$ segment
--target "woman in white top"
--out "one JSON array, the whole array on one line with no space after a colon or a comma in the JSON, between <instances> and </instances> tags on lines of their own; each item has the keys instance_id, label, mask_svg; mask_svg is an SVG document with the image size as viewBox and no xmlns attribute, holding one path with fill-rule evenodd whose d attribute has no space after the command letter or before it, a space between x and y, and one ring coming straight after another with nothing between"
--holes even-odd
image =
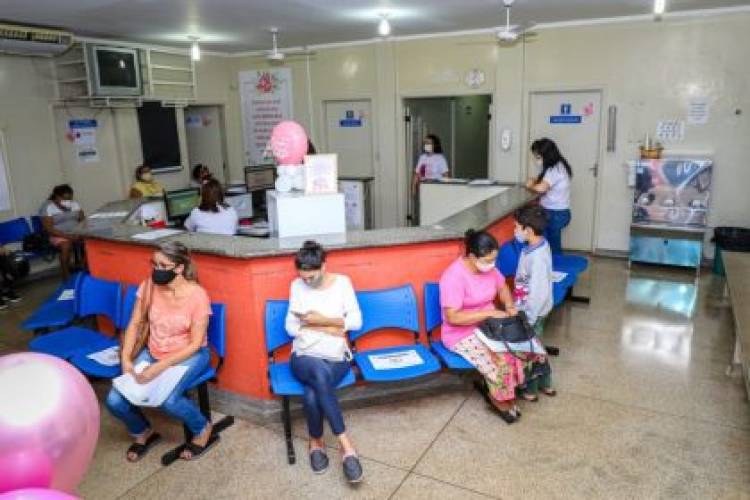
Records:
<instances>
[{"instance_id":1,"label":"woman in white top","mask_svg":"<svg viewBox=\"0 0 750 500\"><path fill-rule=\"evenodd\" d=\"M429 134L424 140L423 151L419 158L413 175L412 188L414 194L417 194L419 183L424 180L438 180L448 176L449 169L445 155L444 157L440 138L433 134Z\"/></svg>"},{"instance_id":2,"label":"woman in white top","mask_svg":"<svg viewBox=\"0 0 750 500\"><path fill-rule=\"evenodd\" d=\"M80 236L71 233L84 218L84 214L79 203L73 199L74 193L72 188L68 184L56 185L51 194L39 212L44 230L49 237L51 244L59 249L63 280L67 280L71 271L71 257L76 256L78 260L84 260L82 240ZM84 261L79 263L85 265Z\"/></svg>"},{"instance_id":3,"label":"woman in white top","mask_svg":"<svg viewBox=\"0 0 750 500\"><path fill-rule=\"evenodd\" d=\"M561 235L562 231L571 221L570 203L572 170L568 162L561 154L555 142L547 138L543 138L533 142L531 152L541 172L537 178L528 180L526 187L535 192L542 194L541 203L548 216L548 223L544 235L548 242L553 254L562 254L562 244Z\"/></svg>"},{"instance_id":4,"label":"woman in white top","mask_svg":"<svg viewBox=\"0 0 750 500\"><path fill-rule=\"evenodd\" d=\"M236 234L238 225L238 215L235 209L224 202L223 190L221 185L216 179L210 179L204 185L201 190L201 202L199 206L193 209L190 215L185 221L184 226L189 231L215 234L232 235Z\"/></svg>"},{"instance_id":5,"label":"woman in white top","mask_svg":"<svg viewBox=\"0 0 750 500\"><path fill-rule=\"evenodd\" d=\"M295 263L299 277L292 282L288 312L285 325L288 334L294 338L290 363L293 375L304 385L304 407L310 438L309 452L311 468L317 475L325 472L329 464L323 437L323 419L327 420L333 433L339 439L343 460L343 472L348 482L358 482L362 480L363 471L352 442L346 433L343 418L335 392L337 387L349 372L351 355L346 338L347 331L362 328L362 317L350 278L343 275L327 273L325 263L325 252L319 244L308 240L296 254Z\"/></svg>"}]
</instances>

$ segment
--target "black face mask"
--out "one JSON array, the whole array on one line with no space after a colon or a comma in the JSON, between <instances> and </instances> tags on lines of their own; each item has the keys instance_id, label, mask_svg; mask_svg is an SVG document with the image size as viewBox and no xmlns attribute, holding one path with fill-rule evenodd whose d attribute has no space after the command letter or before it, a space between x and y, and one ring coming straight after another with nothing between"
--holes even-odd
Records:
<instances>
[{"instance_id":1,"label":"black face mask","mask_svg":"<svg viewBox=\"0 0 750 500\"><path fill-rule=\"evenodd\" d=\"M152 274L152 280L154 284L159 285L167 285L175 279L176 275L174 269L167 270L157 269L153 269Z\"/></svg>"}]
</instances>

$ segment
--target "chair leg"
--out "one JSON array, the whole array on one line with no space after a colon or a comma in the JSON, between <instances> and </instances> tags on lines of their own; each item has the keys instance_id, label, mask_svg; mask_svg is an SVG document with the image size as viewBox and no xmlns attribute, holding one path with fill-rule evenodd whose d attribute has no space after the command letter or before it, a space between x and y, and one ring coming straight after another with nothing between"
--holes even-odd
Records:
<instances>
[{"instance_id":1,"label":"chair leg","mask_svg":"<svg viewBox=\"0 0 750 500\"><path fill-rule=\"evenodd\" d=\"M296 463L296 456L292 436L291 418L290 409L290 402L288 397L284 396L282 399L282 420L284 427L285 442L286 442L288 462L290 466Z\"/></svg>"},{"instance_id":2,"label":"chair leg","mask_svg":"<svg viewBox=\"0 0 750 500\"><path fill-rule=\"evenodd\" d=\"M590 304L590 297L584 296L574 295L573 292L573 287L571 287L568 291L567 295L567 299L575 303Z\"/></svg>"}]
</instances>

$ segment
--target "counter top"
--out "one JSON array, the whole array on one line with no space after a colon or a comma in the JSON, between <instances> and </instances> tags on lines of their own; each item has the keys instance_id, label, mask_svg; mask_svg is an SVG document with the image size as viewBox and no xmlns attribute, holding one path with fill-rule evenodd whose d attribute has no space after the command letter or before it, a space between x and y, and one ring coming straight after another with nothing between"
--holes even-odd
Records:
<instances>
[{"instance_id":1,"label":"counter top","mask_svg":"<svg viewBox=\"0 0 750 500\"><path fill-rule=\"evenodd\" d=\"M186 232L161 238L157 240L133 240L132 235L152 231L141 226L123 224L124 218L88 218L80 224L75 233L87 238L122 242L153 247L166 241L180 241L193 251L237 258L251 258L288 255L295 253L305 239L314 239L331 250L403 245L434 241L440 241L463 238L464 233L468 228L483 229L512 213L538 196L519 186L514 186L497 195L432 226L349 231L345 234L312 236L285 239L273 238L262 239L239 236L226 236ZM149 199L136 199L111 202L100 208L96 213L128 211L129 215Z\"/></svg>"}]
</instances>

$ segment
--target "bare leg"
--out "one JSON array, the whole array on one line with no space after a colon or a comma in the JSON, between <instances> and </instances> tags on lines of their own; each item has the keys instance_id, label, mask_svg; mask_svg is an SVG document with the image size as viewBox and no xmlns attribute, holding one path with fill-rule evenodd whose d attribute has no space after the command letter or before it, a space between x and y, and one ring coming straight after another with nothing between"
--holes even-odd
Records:
<instances>
[{"instance_id":1,"label":"bare leg","mask_svg":"<svg viewBox=\"0 0 750 500\"><path fill-rule=\"evenodd\" d=\"M356 456L356 451L353 444L350 439L346 433L339 434L337 437L341 445L342 456L346 456L352 455Z\"/></svg>"},{"instance_id":2,"label":"bare leg","mask_svg":"<svg viewBox=\"0 0 750 500\"><path fill-rule=\"evenodd\" d=\"M210 439L212 433L213 427L210 422L206 427L202 433L196 436L192 439L192 443L201 447L205 447ZM186 449L182 452L181 457L186 460L189 460L193 458L192 453Z\"/></svg>"},{"instance_id":3,"label":"bare leg","mask_svg":"<svg viewBox=\"0 0 750 500\"><path fill-rule=\"evenodd\" d=\"M71 249L72 249L70 241L65 241L60 244L59 248L60 252L60 261L62 273L63 280L65 281L69 278L70 274L70 263Z\"/></svg>"}]
</instances>

